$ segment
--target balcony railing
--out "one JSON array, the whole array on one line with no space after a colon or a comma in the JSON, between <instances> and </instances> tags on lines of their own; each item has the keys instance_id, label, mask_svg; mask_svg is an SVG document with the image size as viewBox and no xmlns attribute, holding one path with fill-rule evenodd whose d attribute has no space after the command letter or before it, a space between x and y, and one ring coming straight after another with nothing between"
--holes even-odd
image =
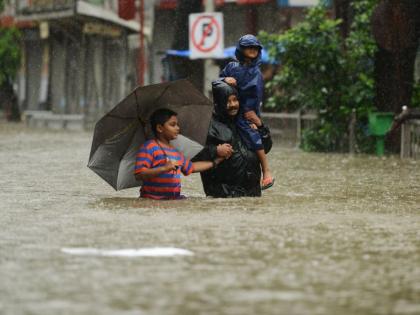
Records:
<instances>
[{"instance_id":1,"label":"balcony railing","mask_svg":"<svg viewBox=\"0 0 420 315\"><path fill-rule=\"evenodd\" d=\"M54 12L66 11L74 9L77 2L81 0L20 0L16 2L16 15L23 15L40 14ZM84 0L83 2L98 6L105 9L112 11L117 12L118 6L118 0Z\"/></svg>"},{"instance_id":2,"label":"balcony railing","mask_svg":"<svg viewBox=\"0 0 420 315\"><path fill-rule=\"evenodd\" d=\"M16 15L26 15L43 13L52 12L65 11L74 8L76 0L21 0L16 2Z\"/></svg>"}]
</instances>

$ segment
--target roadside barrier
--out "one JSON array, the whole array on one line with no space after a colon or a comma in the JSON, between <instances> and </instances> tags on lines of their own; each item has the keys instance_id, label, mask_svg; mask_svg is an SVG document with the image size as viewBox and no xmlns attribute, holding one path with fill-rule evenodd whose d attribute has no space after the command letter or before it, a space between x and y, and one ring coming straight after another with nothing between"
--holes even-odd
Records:
<instances>
[{"instance_id":1,"label":"roadside barrier","mask_svg":"<svg viewBox=\"0 0 420 315\"><path fill-rule=\"evenodd\" d=\"M401 141L400 158L407 158L420 159L420 119L411 119L413 120L408 120L403 123L401 127Z\"/></svg>"}]
</instances>

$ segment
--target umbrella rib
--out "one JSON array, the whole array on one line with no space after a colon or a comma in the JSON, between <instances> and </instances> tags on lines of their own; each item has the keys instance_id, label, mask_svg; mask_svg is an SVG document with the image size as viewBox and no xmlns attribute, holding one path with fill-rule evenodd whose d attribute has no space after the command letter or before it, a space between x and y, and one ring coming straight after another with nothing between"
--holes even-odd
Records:
<instances>
[{"instance_id":1,"label":"umbrella rib","mask_svg":"<svg viewBox=\"0 0 420 315\"><path fill-rule=\"evenodd\" d=\"M158 102L163 96L169 88L171 86L169 85L166 87L165 88L160 95L155 101L155 104L158 103Z\"/></svg>"},{"instance_id":2,"label":"umbrella rib","mask_svg":"<svg viewBox=\"0 0 420 315\"><path fill-rule=\"evenodd\" d=\"M146 121L140 117L139 108L140 105L138 99L137 93L135 90L134 95L135 93L136 105L137 119L138 119L144 130L145 130L146 126Z\"/></svg>"}]
</instances>

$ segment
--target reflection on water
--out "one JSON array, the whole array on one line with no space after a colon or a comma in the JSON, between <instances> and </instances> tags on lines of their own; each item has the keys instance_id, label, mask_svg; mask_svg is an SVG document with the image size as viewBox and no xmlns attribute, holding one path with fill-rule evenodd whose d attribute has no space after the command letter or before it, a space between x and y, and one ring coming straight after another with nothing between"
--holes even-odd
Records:
<instances>
[{"instance_id":1,"label":"reflection on water","mask_svg":"<svg viewBox=\"0 0 420 315\"><path fill-rule=\"evenodd\" d=\"M63 248L60 250L64 253L72 255L91 256L116 257L124 257L128 258L137 257L160 257L185 256L190 256L194 255L192 252L184 249L169 247L139 248L141 249L107 249L87 248L83 248L80 247L76 248Z\"/></svg>"},{"instance_id":2,"label":"reflection on water","mask_svg":"<svg viewBox=\"0 0 420 315\"><path fill-rule=\"evenodd\" d=\"M183 178L183 192L190 198L176 201L157 201L138 199L138 189L116 192L86 167L92 134L85 132L30 130L22 126L0 124L0 314L217 314L420 314L420 175L419 162L400 160L396 157L353 156L334 154L312 154L276 147L269 157L276 179L275 187L266 191L262 198L218 199L204 198L198 174ZM73 255L63 252L62 248L79 249L93 249L99 252L159 248L187 249L195 255L168 257Z\"/></svg>"}]
</instances>

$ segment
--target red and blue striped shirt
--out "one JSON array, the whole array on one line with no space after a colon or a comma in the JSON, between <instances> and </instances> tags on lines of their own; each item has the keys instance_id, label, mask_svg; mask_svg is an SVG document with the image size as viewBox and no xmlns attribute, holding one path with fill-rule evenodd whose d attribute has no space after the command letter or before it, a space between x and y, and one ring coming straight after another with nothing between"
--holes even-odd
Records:
<instances>
[{"instance_id":1,"label":"red and blue striped shirt","mask_svg":"<svg viewBox=\"0 0 420 315\"><path fill-rule=\"evenodd\" d=\"M192 162L176 149L170 146L159 144L153 139L144 143L139 150L136 155L135 169L134 171L136 175L147 169L160 167L166 164L168 159L176 161L179 166L176 170L162 173L153 178L150 178L143 181L143 184L140 190L140 196L144 198L159 199L177 199L182 198L181 193L181 172L185 175L190 175L193 171L193 166Z\"/></svg>"}]
</instances>

